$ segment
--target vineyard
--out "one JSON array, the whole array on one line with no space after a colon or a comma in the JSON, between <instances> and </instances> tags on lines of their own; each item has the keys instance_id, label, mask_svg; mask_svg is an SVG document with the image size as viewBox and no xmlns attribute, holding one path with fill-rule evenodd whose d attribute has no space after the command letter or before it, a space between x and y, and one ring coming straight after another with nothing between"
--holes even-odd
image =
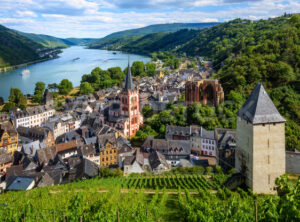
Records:
<instances>
[{"instance_id":1,"label":"vineyard","mask_svg":"<svg viewBox=\"0 0 300 222\"><path fill-rule=\"evenodd\" d=\"M123 178L120 182L122 188L131 188L142 189L140 188L149 189L158 189L156 188L163 189L161 188L170 189L176 189L180 188L192 190L191 189L201 189L205 190L214 189L218 188L212 183L207 180L203 175L199 175L195 174L196 175L170 175L164 176L166 175L158 176L160 175L152 176L145 176L135 177Z\"/></svg>"},{"instance_id":2,"label":"vineyard","mask_svg":"<svg viewBox=\"0 0 300 222\"><path fill-rule=\"evenodd\" d=\"M300 179L296 182L290 184L285 176L277 184L280 195L256 195L238 188L235 192L220 187L213 176L208 179L202 175L141 175L131 177L101 178L80 181L68 184L34 189L29 191L9 192L0 195L0 221L64 221L122 221L147 221L189 221L193 222L204 221L255 221L255 217L259 221L300 221Z\"/></svg>"}]
</instances>

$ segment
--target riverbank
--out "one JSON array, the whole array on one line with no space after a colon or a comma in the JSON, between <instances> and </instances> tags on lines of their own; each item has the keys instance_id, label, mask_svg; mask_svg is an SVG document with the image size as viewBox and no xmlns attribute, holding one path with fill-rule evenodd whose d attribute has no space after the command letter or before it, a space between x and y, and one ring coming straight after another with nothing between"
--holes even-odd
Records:
<instances>
[{"instance_id":1,"label":"riverbank","mask_svg":"<svg viewBox=\"0 0 300 222\"><path fill-rule=\"evenodd\" d=\"M12 66L8 66L6 67L0 68L0 73L11 71L15 69L22 68L22 67L26 67L26 66L38 63L50 60L59 58L58 54L56 54L56 55L50 58L51 57L47 58L38 60L36 60L26 63L20 64Z\"/></svg>"}]
</instances>

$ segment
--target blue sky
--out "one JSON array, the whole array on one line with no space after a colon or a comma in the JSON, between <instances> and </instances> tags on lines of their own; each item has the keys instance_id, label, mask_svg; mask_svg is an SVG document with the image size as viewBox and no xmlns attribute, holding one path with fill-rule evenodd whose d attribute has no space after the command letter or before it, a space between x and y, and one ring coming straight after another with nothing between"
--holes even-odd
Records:
<instances>
[{"instance_id":1,"label":"blue sky","mask_svg":"<svg viewBox=\"0 0 300 222\"><path fill-rule=\"evenodd\" d=\"M119 0L0 0L0 24L20 31L45 34L61 37L102 37L113 32L120 31L133 28L137 28L152 24L182 22L222 22L237 18L241 18L257 20L281 15L285 12L290 13L300 13L300 0L125 0L127 1Z\"/></svg>"}]
</instances>

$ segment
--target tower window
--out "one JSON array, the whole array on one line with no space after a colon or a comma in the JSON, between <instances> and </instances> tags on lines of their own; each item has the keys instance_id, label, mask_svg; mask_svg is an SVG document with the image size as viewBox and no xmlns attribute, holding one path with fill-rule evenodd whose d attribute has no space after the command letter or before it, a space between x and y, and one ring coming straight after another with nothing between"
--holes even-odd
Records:
<instances>
[{"instance_id":1,"label":"tower window","mask_svg":"<svg viewBox=\"0 0 300 222\"><path fill-rule=\"evenodd\" d=\"M270 155L268 155L268 164L270 164Z\"/></svg>"},{"instance_id":2,"label":"tower window","mask_svg":"<svg viewBox=\"0 0 300 222\"><path fill-rule=\"evenodd\" d=\"M270 184L271 180L270 182L271 178L271 175L269 173L268 178L268 184Z\"/></svg>"}]
</instances>

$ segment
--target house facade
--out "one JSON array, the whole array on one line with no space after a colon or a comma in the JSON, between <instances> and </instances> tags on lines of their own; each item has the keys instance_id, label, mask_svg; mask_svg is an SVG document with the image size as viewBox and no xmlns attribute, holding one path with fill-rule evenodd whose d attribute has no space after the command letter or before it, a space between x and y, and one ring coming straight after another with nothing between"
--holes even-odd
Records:
<instances>
[{"instance_id":1,"label":"house facade","mask_svg":"<svg viewBox=\"0 0 300 222\"><path fill-rule=\"evenodd\" d=\"M104 145L104 148L100 150L100 167L105 167L114 166L118 165L118 149L115 144L109 141L106 141Z\"/></svg>"},{"instance_id":2,"label":"house facade","mask_svg":"<svg viewBox=\"0 0 300 222\"><path fill-rule=\"evenodd\" d=\"M14 124L17 129L20 126L28 127L30 128L35 127L39 127L49 119L49 117L53 116L55 114L55 110L53 106L51 105L46 105L42 106L30 107L20 111L18 111L12 114L12 119L14 120Z\"/></svg>"},{"instance_id":3,"label":"house facade","mask_svg":"<svg viewBox=\"0 0 300 222\"><path fill-rule=\"evenodd\" d=\"M0 150L11 153L12 154L17 150L18 146L18 134L13 125L10 121L4 121L0 126Z\"/></svg>"}]
</instances>

